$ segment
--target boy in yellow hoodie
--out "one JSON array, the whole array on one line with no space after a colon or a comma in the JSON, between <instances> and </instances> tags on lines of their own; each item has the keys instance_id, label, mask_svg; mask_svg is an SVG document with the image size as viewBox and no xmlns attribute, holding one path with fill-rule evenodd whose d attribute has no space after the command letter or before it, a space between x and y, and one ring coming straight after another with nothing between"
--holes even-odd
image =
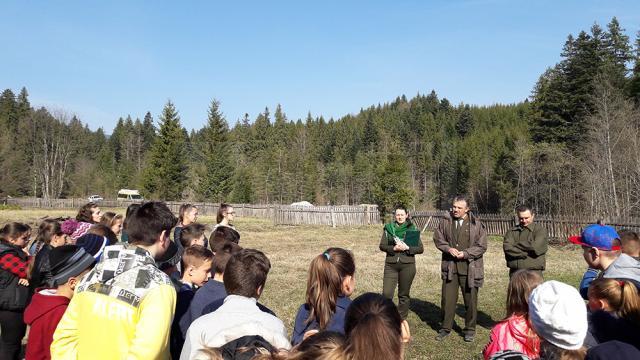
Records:
<instances>
[{"instance_id":1,"label":"boy in yellow hoodie","mask_svg":"<svg viewBox=\"0 0 640 360\"><path fill-rule=\"evenodd\" d=\"M102 259L91 272L84 277L59 324L55 332L51 349L52 359L169 359L168 339L175 307L176 293L169 277L157 268L155 259L164 254L170 242L169 233L178 221L165 204L160 202L150 202L144 204L127 219L129 244L109 246L105 248Z\"/></svg>"}]
</instances>

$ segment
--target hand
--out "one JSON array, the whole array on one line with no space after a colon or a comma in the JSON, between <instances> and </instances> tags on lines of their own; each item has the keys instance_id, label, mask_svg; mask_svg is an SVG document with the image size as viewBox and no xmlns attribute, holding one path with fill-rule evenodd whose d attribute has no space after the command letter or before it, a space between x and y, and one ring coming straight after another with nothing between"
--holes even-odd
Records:
<instances>
[{"instance_id":1,"label":"hand","mask_svg":"<svg viewBox=\"0 0 640 360\"><path fill-rule=\"evenodd\" d=\"M18 280L18 284L21 285L25 286L29 286L29 281L26 279L22 278Z\"/></svg>"},{"instance_id":2,"label":"hand","mask_svg":"<svg viewBox=\"0 0 640 360\"><path fill-rule=\"evenodd\" d=\"M458 255L456 257L459 259L464 259L464 252L460 251L458 251Z\"/></svg>"},{"instance_id":3,"label":"hand","mask_svg":"<svg viewBox=\"0 0 640 360\"><path fill-rule=\"evenodd\" d=\"M393 247L394 252L401 252L406 250L405 247L399 244L394 245L394 249Z\"/></svg>"},{"instance_id":4,"label":"hand","mask_svg":"<svg viewBox=\"0 0 640 360\"><path fill-rule=\"evenodd\" d=\"M455 258L458 258L458 256L460 252L460 251L454 248L450 248L448 251L450 255L451 255Z\"/></svg>"}]
</instances>

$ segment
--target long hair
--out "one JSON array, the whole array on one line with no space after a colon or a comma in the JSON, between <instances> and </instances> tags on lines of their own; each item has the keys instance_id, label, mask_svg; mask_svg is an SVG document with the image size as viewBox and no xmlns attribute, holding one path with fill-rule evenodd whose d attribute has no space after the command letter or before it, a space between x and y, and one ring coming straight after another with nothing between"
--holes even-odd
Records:
<instances>
[{"instance_id":1,"label":"long hair","mask_svg":"<svg viewBox=\"0 0 640 360\"><path fill-rule=\"evenodd\" d=\"M586 356L587 349L584 347L574 350L563 349L548 342L543 340L541 343L540 356L541 359L550 360L584 360Z\"/></svg>"},{"instance_id":2,"label":"long hair","mask_svg":"<svg viewBox=\"0 0 640 360\"><path fill-rule=\"evenodd\" d=\"M528 314L528 302L529 296L534 289L543 282L543 278L537 272L529 270L517 270L512 276L508 284L506 303L506 316L507 318L513 315L520 315L527 318Z\"/></svg>"},{"instance_id":3,"label":"long hair","mask_svg":"<svg viewBox=\"0 0 640 360\"><path fill-rule=\"evenodd\" d=\"M0 241L11 244L11 240L15 240L26 233L31 231L31 227L27 224L15 222L5 224L0 231Z\"/></svg>"},{"instance_id":4,"label":"long hair","mask_svg":"<svg viewBox=\"0 0 640 360\"><path fill-rule=\"evenodd\" d=\"M124 217L120 214L118 214L108 211L110 212L104 212L101 220L100 223L101 224L108 226L110 229L112 225L113 226L116 221L123 221Z\"/></svg>"},{"instance_id":5,"label":"long hair","mask_svg":"<svg viewBox=\"0 0 640 360\"><path fill-rule=\"evenodd\" d=\"M322 331L307 338L288 352L279 352L271 353L265 352L252 358L252 360L346 360L347 358L344 350L345 338L341 333L330 331Z\"/></svg>"},{"instance_id":6,"label":"long hair","mask_svg":"<svg viewBox=\"0 0 640 360\"><path fill-rule=\"evenodd\" d=\"M92 217L92 209L93 209L99 206L98 205L90 202L84 205L80 208L76 217L76 220L89 223L94 224L95 222Z\"/></svg>"},{"instance_id":7,"label":"long hair","mask_svg":"<svg viewBox=\"0 0 640 360\"><path fill-rule=\"evenodd\" d=\"M36 243L40 243L48 245L51 241L54 236L61 236L65 234L62 230L61 224L58 220L54 219L44 219L40 224L38 230L35 240Z\"/></svg>"},{"instance_id":8,"label":"long hair","mask_svg":"<svg viewBox=\"0 0 640 360\"><path fill-rule=\"evenodd\" d=\"M355 272L355 264L353 255L350 251L340 248L329 248L323 253L317 256L312 260L309 268L306 295L306 303L310 309L307 323L317 320L320 330L324 330L327 326L336 309L337 298L342 294L342 281L347 276L353 276Z\"/></svg>"},{"instance_id":9,"label":"long hair","mask_svg":"<svg viewBox=\"0 0 640 360\"><path fill-rule=\"evenodd\" d=\"M403 355L402 332L402 319L394 303L380 294L372 293L365 293L354 300L348 308L345 318L345 333L347 337L346 352L349 359L358 360L385 359L400 359Z\"/></svg>"},{"instance_id":10,"label":"long hair","mask_svg":"<svg viewBox=\"0 0 640 360\"><path fill-rule=\"evenodd\" d=\"M600 278L593 281L589 287L588 294L598 299L606 300L614 312L621 317L629 319L640 324L640 300L636 286L632 282L628 281L605 278Z\"/></svg>"},{"instance_id":11,"label":"long hair","mask_svg":"<svg viewBox=\"0 0 640 360\"><path fill-rule=\"evenodd\" d=\"M224 219L224 216L228 210L231 206L231 205L225 203L221 203L218 209L216 218L216 222L219 223Z\"/></svg>"}]
</instances>

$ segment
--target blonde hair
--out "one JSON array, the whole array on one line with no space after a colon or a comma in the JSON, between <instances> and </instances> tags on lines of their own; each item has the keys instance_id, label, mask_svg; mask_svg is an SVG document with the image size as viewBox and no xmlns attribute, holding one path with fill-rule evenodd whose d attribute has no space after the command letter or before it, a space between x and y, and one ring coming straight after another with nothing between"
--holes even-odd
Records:
<instances>
[{"instance_id":1,"label":"blonde hair","mask_svg":"<svg viewBox=\"0 0 640 360\"><path fill-rule=\"evenodd\" d=\"M627 318L640 323L640 300L637 289L634 283L624 280L620 280L605 278L600 278L593 281L590 285L588 291L588 296L607 301L613 312L623 318Z\"/></svg>"}]
</instances>

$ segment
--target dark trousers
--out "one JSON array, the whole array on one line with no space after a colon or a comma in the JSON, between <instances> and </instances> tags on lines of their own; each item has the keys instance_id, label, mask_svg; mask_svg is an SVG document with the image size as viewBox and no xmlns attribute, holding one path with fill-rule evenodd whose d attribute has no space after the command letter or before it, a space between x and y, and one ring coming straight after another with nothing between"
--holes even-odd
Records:
<instances>
[{"instance_id":1,"label":"dark trousers","mask_svg":"<svg viewBox=\"0 0 640 360\"><path fill-rule=\"evenodd\" d=\"M467 275L454 274L451 281L444 280L442 286L442 297L441 304L443 320L442 321L442 329L446 331L451 331L453 323L457 304L459 289L462 291L465 308L465 327L463 331L466 334L475 334L475 330L477 321L477 300L478 288L468 286L468 279Z\"/></svg>"},{"instance_id":2,"label":"dark trousers","mask_svg":"<svg viewBox=\"0 0 640 360\"><path fill-rule=\"evenodd\" d=\"M14 360L19 359L21 348L21 343L26 331L26 325L23 321L23 311L10 311L0 310L0 328L1 333L0 338L0 360Z\"/></svg>"},{"instance_id":3,"label":"dark trousers","mask_svg":"<svg viewBox=\"0 0 640 360\"><path fill-rule=\"evenodd\" d=\"M416 273L416 268L415 263L401 263L385 263L383 282L383 296L392 299L395 291L396 285L398 286L398 311L403 319L407 318L409 309L410 293L411 286Z\"/></svg>"}]
</instances>

